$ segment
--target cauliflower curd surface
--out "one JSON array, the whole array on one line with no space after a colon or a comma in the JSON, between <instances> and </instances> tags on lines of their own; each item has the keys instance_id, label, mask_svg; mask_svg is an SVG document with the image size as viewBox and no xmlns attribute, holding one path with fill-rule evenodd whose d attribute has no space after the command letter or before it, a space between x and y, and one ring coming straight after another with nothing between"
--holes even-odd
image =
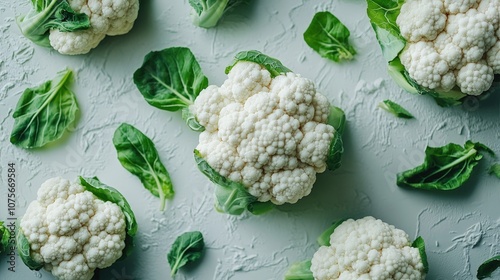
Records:
<instances>
[{"instance_id":1,"label":"cauliflower curd surface","mask_svg":"<svg viewBox=\"0 0 500 280\"><path fill-rule=\"evenodd\" d=\"M21 229L30 244L32 259L38 263L43 264L45 269L61 280L89 280L93 277L95 269L109 267L122 256L122 252L125 247L126 224L124 215L119 206L111 202L104 202L88 191L84 190L83 185L60 178L52 178L43 183L37 194L37 199L30 204L20 223Z\"/></svg>"},{"instance_id":2,"label":"cauliflower curd surface","mask_svg":"<svg viewBox=\"0 0 500 280\"><path fill-rule=\"evenodd\" d=\"M421 86L446 92L458 86L461 92L470 95L480 95L491 87L495 74L500 74L500 0L407 0L401 7L401 11L396 21L403 37L408 41L400 56L401 62L408 72L409 76Z\"/></svg>"},{"instance_id":3,"label":"cauliflower curd surface","mask_svg":"<svg viewBox=\"0 0 500 280\"><path fill-rule=\"evenodd\" d=\"M205 131L201 133L197 149L210 166L223 176L233 181L243 183L247 188L248 192L262 202L270 201L275 204L292 203L309 194L316 179L316 173L324 172L326 168L326 160L331 142L335 132L333 127L326 123L330 109L330 104L325 96L317 92L313 82L296 74L290 72L272 78L270 72L258 63L239 61L228 74L228 79L219 87L212 85L202 91L196 99L192 109L201 125L205 126Z\"/></svg>"}]
</instances>

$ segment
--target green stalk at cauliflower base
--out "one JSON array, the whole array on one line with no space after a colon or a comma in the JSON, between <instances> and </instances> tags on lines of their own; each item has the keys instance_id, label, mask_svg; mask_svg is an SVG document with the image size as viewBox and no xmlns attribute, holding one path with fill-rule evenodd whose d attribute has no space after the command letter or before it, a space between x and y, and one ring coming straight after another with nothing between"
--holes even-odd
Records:
<instances>
[{"instance_id":1,"label":"green stalk at cauliflower base","mask_svg":"<svg viewBox=\"0 0 500 280\"><path fill-rule=\"evenodd\" d=\"M90 21L88 16L83 13L78 13L73 10L67 0L32 0L33 8L25 15L17 18L17 22L24 36L25 36L36 44L45 47L50 47L49 36L49 31L52 29L56 29L63 32L69 32L86 29L90 28Z\"/></svg>"},{"instance_id":2,"label":"green stalk at cauliflower base","mask_svg":"<svg viewBox=\"0 0 500 280\"><path fill-rule=\"evenodd\" d=\"M470 95L463 92L462 88L470 90L479 83L466 80L472 78L478 70L468 72L464 71L460 78L458 70L452 75L457 84L450 83L445 85L445 73L448 80L452 70L440 72L442 84L449 88L444 89L440 86L432 85L433 89L420 85L416 80L412 78L409 72L402 63L402 53L406 51L406 57L414 56L413 60L407 60L417 64L417 50L422 49L421 53L429 54L429 51L423 51L424 44L432 44L439 40L448 44L448 49L443 48L437 52L435 56L444 57L453 57L454 61L458 59L459 52L451 52L450 49L459 48L449 43L454 42L452 37L449 42L441 39L448 35L445 25L448 14L439 14L445 19L433 21L429 15L429 19L411 18L406 18L409 14L416 17L425 12L444 10L448 13L453 13L447 9L451 7L442 7L443 3L439 0L427 1L424 5L438 5L433 8L429 6L409 9L405 12L405 17L398 20L405 25L405 35L403 35L397 21L403 6L406 2L416 2L412 0L367 0L368 7L367 13L385 59L388 63L388 72L395 82L405 90L413 94L428 95L434 98L438 105L444 107L458 105L483 99L500 86L500 80L499 75L494 75L492 84L489 89L481 93L477 91ZM429 30L434 31L442 30L441 37L435 38L436 34L417 34L411 43L404 38L408 36L408 29L417 33L422 31L414 31L420 27L412 26L415 22L426 22L422 30ZM432 62L436 64L430 67L424 66L416 67L417 69L411 71L420 71L417 78L430 81L432 74L423 74L430 69L438 72L443 63L439 64L437 58ZM473 46L460 51L471 53ZM468 65L469 61L464 57L460 63ZM445 67L459 67L450 62ZM475 68L476 64L471 63L469 69ZM454 38L458 41L464 41L466 38ZM450 5L455 1L448 1L446 5ZM459 7L466 11L470 7ZM424 41L428 39L427 43L422 43L417 41ZM484 66L480 60L477 65ZM426 29L427 25L431 28Z\"/></svg>"},{"instance_id":3,"label":"green stalk at cauliflower base","mask_svg":"<svg viewBox=\"0 0 500 280\"><path fill-rule=\"evenodd\" d=\"M371 278L392 280L403 279L417 279L424 280L428 270L428 266L424 240L420 236L410 243L408 235L403 231L375 218L369 216L358 220L346 219L335 222L316 239L320 247L316 252L311 260L302 261L291 265L284 278L286 280L316 280L341 279L360 279Z\"/></svg>"},{"instance_id":4,"label":"green stalk at cauliflower base","mask_svg":"<svg viewBox=\"0 0 500 280\"><path fill-rule=\"evenodd\" d=\"M315 180L316 171L323 172L326 168L333 170L339 167L343 150L342 135L345 125L345 113L339 108L330 106L327 99L319 93L314 98L315 90L312 82L293 73L278 60L256 51L244 51L237 54L233 63L225 69L228 79L222 87L208 86L208 81L191 51L186 48L177 47L149 53L145 58L143 65L134 74L134 82L148 103L160 109L171 111L182 110L182 117L191 129L201 132L200 142L209 139L205 146L199 144L195 152L195 159L200 170L204 174L216 185L215 193L216 201L215 206L218 211L238 215L247 210L254 214L261 214L273 208L274 204L293 203L310 192L310 187L307 191L300 188L307 183ZM286 170L279 176L275 176L273 184L281 184L286 188L299 184L297 193L281 193L280 201L269 194L261 194L262 198L250 189L253 183L244 183L244 178L236 178L238 173L228 174L221 165L215 166L209 162L217 162L205 153L212 151L226 152L233 148L226 146L240 141L230 135L228 140L223 140L218 148L209 148L211 137L219 133L218 124L232 126L235 120L230 117L218 117L223 111L230 112L231 108L242 108L244 102L246 108L255 107L256 113L254 118L262 118L273 112L277 112L277 118L290 118L290 123L285 122L279 125L279 129L289 129L283 136L295 134L300 139L306 139L304 146L296 152L305 160L290 159L304 169ZM276 88L285 86L282 97L270 89L270 83L275 79L283 81ZM264 173L248 165L248 169L244 176L257 178ZM282 98L287 105L282 109L275 108L271 111L260 107L273 106L279 100L275 98ZM311 156L316 150L314 142L323 143L324 155ZM303 112L304 116L299 116L295 119L285 114L286 110ZM270 131L261 136L270 138L277 137L280 133L270 127ZM262 88L262 93L256 92L261 87L256 77L264 78L269 84ZM257 119L246 121L246 128L256 126ZM257 149L241 153L249 156L256 155ZM238 83L254 83L253 88L247 88ZM290 94L298 88L304 89L305 93ZM278 164L286 164L287 159L276 158ZM237 130L242 126L238 125L234 128L227 128L228 132ZM299 146L291 139L282 142ZM307 123L299 133L300 122ZM297 96L299 105L295 105L293 96ZM327 129L323 132L315 133L316 129ZM268 147L271 154L276 147ZM256 133L260 133L259 129L251 128ZM261 106L254 102L265 102ZM229 132L237 137L238 133ZM231 98L240 98L238 102ZM268 103L266 98L273 98ZM255 101L245 101L251 98ZM292 127L298 130L293 132ZM276 118L272 117L270 123ZM203 107L209 111L203 111ZM246 113L242 112L244 118Z\"/></svg>"},{"instance_id":5,"label":"green stalk at cauliflower base","mask_svg":"<svg viewBox=\"0 0 500 280\"><path fill-rule=\"evenodd\" d=\"M191 5L193 10L191 14L192 20L194 25L205 28L211 28L216 26L221 18L224 16L226 12L230 10L234 7L243 3L247 2L247 0L189 0L189 4Z\"/></svg>"}]
</instances>

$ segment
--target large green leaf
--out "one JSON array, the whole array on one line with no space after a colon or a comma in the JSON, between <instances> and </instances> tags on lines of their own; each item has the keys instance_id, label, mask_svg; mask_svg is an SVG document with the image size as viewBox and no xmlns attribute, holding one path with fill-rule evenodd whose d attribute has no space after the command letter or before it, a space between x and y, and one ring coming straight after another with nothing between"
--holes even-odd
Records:
<instances>
[{"instance_id":1,"label":"large green leaf","mask_svg":"<svg viewBox=\"0 0 500 280\"><path fill-rule=\"evenodd\" d=\"M329 150L326 161L328 169L332 171L340 167L341 165L341 160L344 150L343 146L342 135L345 129L346 118L343 110L335 106L331 106L330 111L328 118L327 123L333 126L335 130L332 140L330 144Z\"/></svg>"},{"instance_id":2,"label":"large green leaf","mask_svg":"<svg viewBox=\"0 0 500 280\"><path fill-rule=\"evenodd\" d=\"M271 74L273 78L281 74L287 73L292 71L286 67L278 60L274 58L268 56L258 51L254 50L248 51L242 51L236 54L234 62L224 70L227 75L231 70L238 62L243 61L247 61L256 63L267 69Z\"/></svg>"},{"instance_id":3,"label":"large green leaf","mask_svg":"<svg viewBox=\"0 0 500 280\"><path fill-rule=\"evenodd\" d=\"M16 234L16 242L17 252L23 262L29 269L33 270L37 270L37 271L43 268L43 264L41 264L32 259L31 254L31 248L29 242L26 237L22 231L22 228L18 228Z\"/></svg>"},{"instance_id":4,"label":"large green leaf","mask_svg":"<svg viewBox=\"0 0 500 280\"><path fill-rule=\"evenodd\" d=\"M308 261L304 261L292 264L288 270L285 275L285 280L314 280L313 274L310 268L311 268L311 260L306 260Z\"/></svg>"},{"instance_id":5,"label":"large green leaf","mask_svg":"<svg viewBox=\"0 0 500 280\"><path fill-rule=\"evenodd\" d=\"M355 49L350 45L349 40L350 32L347 28L339 19L329 12L325 11L316 13L307 29L303 35L305 41L309 46L323 57L330 59L336 62L344 60L351 60L356 53Z\"/></svg>"},{"instance_id":6,"label":"large green leaf","mask_svg":"<svg viewBox=\"0 0 500 280\"><path fill-rule=\"evenodd\" d=\"M178 270L182 267L187 264L195 261L201 258L204 247L204 241L202 233L198 231L192 232L187 232L177 237L172 246L167 256L167 259L171 268L171 277L175 276Z\"/></svg>"},{"instance_id":7,"label":"large green leaf","mask_svg":"<svg viewBox=\"0 0 500 280\"><path fill-rule=\"evenodd\" d=\"M201 91L208 86L208 79L203 73L199 64L190 49L183 47L173 47L158 51L154 51L147 54L141 67L134 72L133 79L135 84L143 96L149 104L162 110L175 111L189 107L194 101Z\"/></svg>"},{"instance_id":8,"label":"large green leaf","mask_svg":"<svg viewBox=\"0 0 500 280\"><path fill-rule=\"evenodd\" d=\"M128 202L122 194L117 190L111 187L100 182L98 178L91 178L79 177L80 184L84 187L84 189L92 193L101 200L105 201L109 201L118 205L122 211L125 217L126 225L126 230L125 247L123 251L122 259L130 255L132 252L134 245L133 239L136 234L138 229L138 225L134 214Z\"/></svg>"},{"instance_id":9,"label":"large green leaf","mask_svg":"<svg viewBox=\"0 0 500 280\"><path fill-rule=\"evenodd\" d=\"M160 210L164 211L166 200L172 198L174 194L173 186L168 172L160 159L154 144L149 138L136 128L129 124L123 123L117 129L114 134L113 143L117 151L118 158L123 167L140 179L144 187L148 190L155 196L160 198Z\"/></svg>"},{"instance_id":10,"label":"large green leaf","mask_svg":"<svg viewBox=\"0 0 500 280\"><path fill-rule=\"evenodd\" d=\"M246 190L246 188L243 184L229 180L221 175L210 166L197 150L194 150L194 156L199 170L215 184L215 195L216 199L215 208L221 212L233 215L240 215L246 210L255 215L259 215L267 212L274 208L273 204L269 202L260 202Z\"/></svg>"},{"instance_id":11,"label":"large green leaf","mask_svg":"<svg viewBox=\"0 0 500 280\"><path fill-rule=\"evenodd\" d=\"M76 13L71 7L67 0L37 0L32 2L33 6L31 10L25 15L17 18L17 23L23 35L32 41L36 44L46 47L50 47L49 36L50 29L56 29L63 32L69 32L86 29L90 28L90 21L88 16L83 13Z\"/></svg>"},{"instance_id":12,"label":"large green leaf","mask_svg":"<svg viewBox=\"0 0 500 280\"><path fill-rule=\"evenodd\" d=\"M410 170L405 171L397 175L397 185L401 187L408 187L431 190L431 189L440 190L452 190L458 188L469 179L475 166L479 163L483 156L480 152L485 152L493 154L493 151L481 143L474 143L468 140L463 147L459 145L451 143L442 147L426 147L424 163Z\"/></svg>"},{"instance_id":13,"label":"large green leaf","mask_svg":"<svg viewBox=\"0 0 500 280\"><path fill-rule=\"evenodd\" d=\"M491 277L491 275L494 271L500 267L500 255L491 258L487 260L479 266L478 270L477 271L477 278L479 279L483 279Z\"/></svg>"},{"instance_id":14,"label":"large green leaf","mask_svg":"<svg viewBox=\"0 0 500 280\"><path fill-rule=\"evenodd\" d=\"M37 87L26 89L18 102L15 110L13 116L15 120L10 139L11 143L24 148L37 148L45 145L62 137L64 133L75 121L78 110L79 110L75 96L69 88L69 84L71 83L72 71L68 69L59 73L55 79L48 81Z\"/></svg>"}]
</instances>

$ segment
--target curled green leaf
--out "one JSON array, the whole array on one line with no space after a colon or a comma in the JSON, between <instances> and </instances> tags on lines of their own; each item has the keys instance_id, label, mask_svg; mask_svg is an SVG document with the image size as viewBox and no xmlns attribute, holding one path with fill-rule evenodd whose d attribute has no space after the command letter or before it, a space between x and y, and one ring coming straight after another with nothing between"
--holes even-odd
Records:
<instances>
[{"instance_id":1,"label":"curled green leaf","mask_svg":"<svg viewBox=\"0 0 500 280\"><path fill-rule=\"evenodd\" d=\"M119 206L123 213L125 217L126 227L125 248L123 250L122 259L123 259L131 254L134 246L133 239L136 234L138 229L138 225L134 214L128 202L122 194L117 190L99 181L99 179L95 177L91 178L87 177L79 177L80 184L84 187L85 190L90 192L103 201L108 201L113 203Z\"/></svg>"},{"instance_id":2,"label":"curled green leaf","mask_svg":"<svg viewBox=\"0 0 500 280\"><path fill-rule=\"evenodd\" d=\"M477 278L479 279L483 279L491 277L491 274L500 267L500 255L491 258L487 260L479 266L478 270L477 271Z\"/></svg>"},{"instance_id":3,"label":"curled green leaf","mask_svg":"<svg viewBox=\"0 0 500 280\"><path fill-rule=\"evenodd\" d=\"M43 264L41 264L35 261L31 256L31 247L28 240L24 234L22 230L22 228L18 228L16 234L16 242L17 252L19 256L23 262L29 269L38 271L39 270L43 268Z\"/></svg>"},{"instance_id":4,"label":"curled green leaf","mask_svg":"<svg viewBox=\"0 0 500 280\"><path fill-rule=\"evenodd\" d=\"M353 59L356 51L349 42L350 32L346 26L335 16L329 12L325 11L326 12L319 12L315 14L309 26L303 35L305 41L309 46L323 57L330 59L336 62Z\"/></svg>"},{"instance_id":5,"label":"curled green leaf","mask_svg":"<svg viewBox=\"0 0 500 280\"><path fill-rule=\"evenodd\" d=\"M410 170L405 171L397 175L397 185L401 187L408 187L431 190L453 190L463 185L470 177L474 168L483 157L482 152L493 154L493 151L481 143L474 143L468 140L463 147L459 145L451 143L442 147L426 147L424 163Z\"/></svg>"},{"instance_id":6,"label":"curled green leaf","mask_svg":"<svg viewBox=\"0 0 500 280\"><path fill-rule=\"evenodd\" d=\"M33 8L25 15L17 18L17 23L23 34L26 37L36 44L45 47L50 47L49 37L49 33L52 28L64 32L70 32L87 29L90 27L90 18L84 13L78 13L73 10L67 0L32 0Z\"/></svg>"},{"instance_id":7,"label":"curled green leaf","mask_svg":"<svg viewBox=\"0 0 500 280\"><path fill-rule=\"evenodd\" d=\"M194 155L199 170L215 184L215 194L216 200L215 207L217 211L233 215L240 215L246 210L253 214L258 215L265 213L274 208L273 204L269 202L260 202L246 190L246 188L243 184L229 180L221 175L216 171L204 160L199 151L195 150Z\"/></svg>"},{"instance_id":8,"label":"curled green leaf","mask_svg":"<svg viewBox=\"0 0 500 280\"><path fill-rule=\"evenodd\" d=\"M420 236L418 236L414 241L411 246L418 249L419 250L419 254L421 258L422 264L423 264L425 273L428 273L429 269L429 268L426 251L425 248L425 244L424 239Z\"/></svg>"},{"instance_id":9,"label":"curled green leaf","mask_svg":"<svg viewBox=\"0 0 500 280\"><path fill-rule=\"evenodd\" d=\"M259 64L268 70L273 78L281 74L287 73L292 71L286 67L277 59L268 56L258 51L255 50L243 51L236 54L234 62L224 70L227 75L233 67L240 61L246 61L253 62Z\"/></svg>"},{"instance_id":10,"label":"curled green leaf","mask_svg":"<svg viewBox=\"0 0 500 280\"><path fill-rule=\"evenodd\" d=\"M328 118L327 123L333 126L335 130L332 141L331 141L326 161L328 169L332 171L335 170L341 166L341 160L344 150L343 146L342 135L345 129L346 118L343 110L335 106L331 106L330 111Z\"/></svg>"}]
</instances>

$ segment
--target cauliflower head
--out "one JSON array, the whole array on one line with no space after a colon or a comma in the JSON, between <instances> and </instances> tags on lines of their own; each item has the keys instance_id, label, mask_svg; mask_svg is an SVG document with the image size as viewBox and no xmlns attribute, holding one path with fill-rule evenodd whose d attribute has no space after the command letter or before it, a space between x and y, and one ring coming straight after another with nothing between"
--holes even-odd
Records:
<instances>
[{"instance_id":1,"label":"cauliflower head","mask_svg":"<svg viewBox=\"0 0 500 280\"><path fill-rule=\"evenodd\" d=\"M212 85L203 90L195 100L192 110L198 121L206 130L199 135L199 143L196 148L209 165L221 175L233 181L242 183L250 194L262 202L270 201L275 204L294 203L310 193L316 178L316 173L324 172L327 167L326 160L336 130L327 121L330 110L330 104L325 96L317 92L313 82L297 74L290 72L272 77L271 73L262 65L248 61L240 61L234 65L228 74L227 80L219 87Z\"/></svg>"},{"instance_id":2,"label":"cauliflower head","mask_svg":"<svg viewBox=\"0 0 500 280\"><path fill-rule=\"evenodd\" d=\"M407 43L400 56L402 64L407 70L410 77L420 85L433 90L449 91L458 85L461 92L470 95L480 95L491 87L495 74L500 74L496 63L499 59L497 48L493 48L500 38L497 33L499 32L498 23L500 16L500 0L462 0L458 1L444 0L408 0L401 6L401 11L396 21L401 30L401 35L406 39Z\"/></svg>"},{"instance_id":3,"label":"cauliflower head","mask_svg":"<svg viewBox=\"0 0 500 280\"><path fill-rule=\"evenodd\" d=\"M79 182L71 182L65 179L57 177L48 180L43 183L38 191L36 200L30 203L25 214L20 222L22 236L20 244L29 244L29 254L28 259L35 263L39 270L42 266L60 280L88 280L93 277L95 269L105 268L110 266L117 260L121 258L127 244L126 240L128 221L119 205L110 201L104 201L89 191ZM25 262L25 254L19 252Z\"/></svg>"},{"instance_id":4,"label":"cauliflower head","mask_svg":"<svg viewBox=\"0 0 500 280\"><path fill-rule=\"evenodd\" d=\"M361 279L372 280L406 279L410 280L425 279L426 269L418 248L413 248L407 234L403 231L378 219L369 216L358 220L349 219L345 221L336 228L330 236L330 245L320 247L313 257L310 268L315 280L332 280L336 279L349 280L357 280Z\"/></svg>"},{"instance_id":5,"label":"cauliflower head","mask_svg":"<svg viewBox=\"0 0 500 280\"><path fill-rule=\"evenodd\" d=\"M95 47L107 36L112 36L126 34L131 30L138 15L139 5L139 0L40 0L27 15L19 18L18 23L23 34L28 38L37 44L44 46L53 48L62 54L71 55L85 54Z\"/></svg>"}]
</instances>

